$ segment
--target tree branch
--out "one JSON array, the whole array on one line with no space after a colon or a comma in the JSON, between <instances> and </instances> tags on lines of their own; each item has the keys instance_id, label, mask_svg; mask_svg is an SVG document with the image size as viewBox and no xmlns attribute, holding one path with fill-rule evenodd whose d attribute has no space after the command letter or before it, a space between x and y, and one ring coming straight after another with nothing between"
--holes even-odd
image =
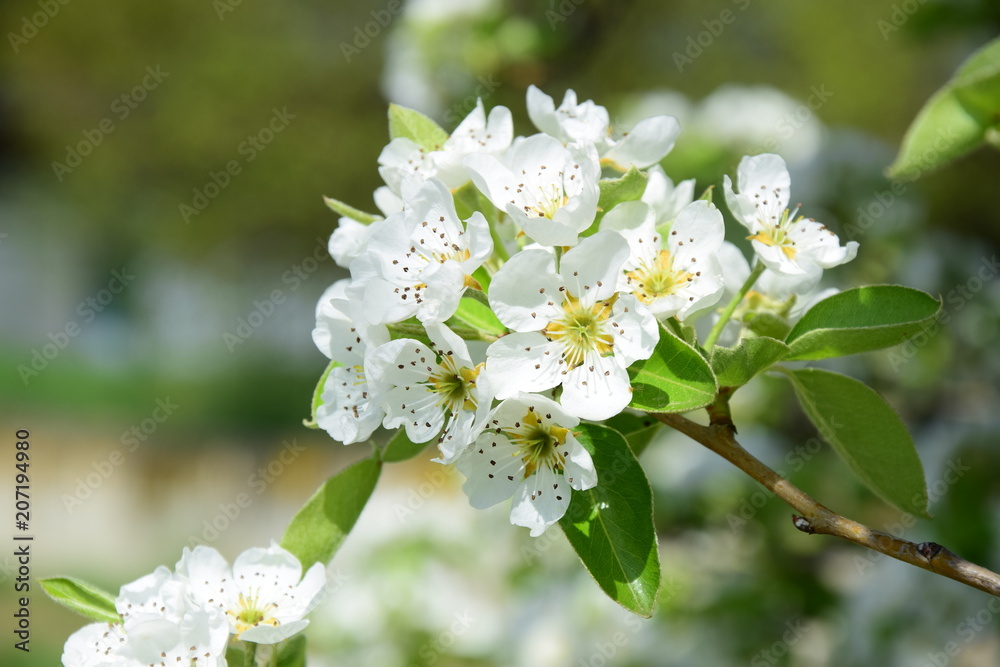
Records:
<instances>
[{"instance_id":1,"label":"tree branch","mask_svg":"<svg viewBox=\"0 0 1000 667\"><path fill-rule=\"evenodd\" d=\"M732 424L713 417L711 426L700 425L678 414L650 413L653 417L690 437L733 464L775 494L800 514L793 516L793 525L801 531L810 534L832 535L929 571L955 580L993 595L1000 597L1000 575L964 559L938 544L930 542L916 544L875 530L839 515L820 504L746 451L735 439Z\"/></svg>"}]
</instances>

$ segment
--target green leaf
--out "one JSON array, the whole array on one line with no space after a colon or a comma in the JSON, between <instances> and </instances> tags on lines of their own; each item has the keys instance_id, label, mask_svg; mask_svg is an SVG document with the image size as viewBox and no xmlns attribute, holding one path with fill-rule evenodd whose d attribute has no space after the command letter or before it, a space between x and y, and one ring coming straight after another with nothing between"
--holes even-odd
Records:
<instances>
[{"instance_id":1,"label":"green leaf","mask_svg":"<svg viewBox=\"0 0 1000 667\"><path fill-rule=\"evenodd\" d=\"M711 365L720 386L739 387L747 383L755 376L789 354L789 347L782 342L768 337L744 338L735 348L715 347L712 352Z\"/></svg>"},{"instance_id":2,"label":"green leaf","mask_svg":"<svg viewBox=\"0 0 1000 667\"><path fill-rule=\"evenodd\" d=\"M763 337L768 337L780 340L784 340L791 328L787 320L779 315L772 313L763 312L752 314L745 322L747 328L758 336Z\"/></svg>"},{"instance_id":3,"label":"green leaf","mask_svg":"<svg viewBox=\"0 0 1000 667\"><path fill-rule=\"evenodd\" d=\"M855 379L822 369L785 370L791 380L800 404L823 438L828 441L864 483L879 496L901 510L923 517L928 517L927 507L928 499L924 471L909 432L896 412L877 392Z\"/></svg>"},{"instance_id":4,"label":"green leaf","mask_svg":"<svg viewBox=\"0 0 1000 667\"><path fill-rule=\"evenodd\" d=\"M428 152L440 150L448 138L448 134L434 121L418 111L390 103L388 115L389 119L389 131L391 139L404 138L412 140Z\"/></svg>"},{"instance_id":5,"label":"green leaf","mask_svg":"<svg viewBox=\"0 0 1000 667\"><path fill-rule=\"evenodd\" d=\"M322 404L322 395L325 384L332 370L342 365L339 362L331 361L321 376L314 390L311 406L311 417L307 420L303 420L303 425L312 429L319 429L316 419L318 409Z\"/></svg>"},{"instance_id":6,"label":"green leaf","mask_svg":"<svg viewBox=\"0 0 1000 667\"><path fill-rule=\"evenodd\" d=\"M379 216L364 212L338 200L332 198L324 197L324 201L329 208L340 215L364 224L368 224L383 219Z\"/></svg>"},{"instance_id":7,"label":"green leaf","mask_svg":"<svg viewBox=\"0 0 1000 667\"><path fill-rule=\"evenodd\" d=\"M948 83L934 94L921 110L905 135L899 154L889 170L889 175L895 178L914 179L980 146L988 140L988 135L995 130L1000 119L1000 37L989 43L968 58Z\"/></svg>"},{"instance_id":8,"label":"green leaf","mask_svg":"<svg viewBox=\"0 0 1000 667\"><path fill-rule=\"evenodd\" d=\"M623 176L617 179L604 179L599 181L599 193L598 207L606 213L618 204L627 201L632 201L640 199L645 190L648 179L648 176L633 165Z\"/></svg>"},{"instance_id":9,"label":"green leaf","mask_svg":"<svg viewBox=\"0 0 1000 667\"><path fill-rule=\"evenodd\" d=\"M457 321L460 326L464 326L498 336L508 331L489 307L474 298L467 296L461 299L458 307L452 319Z\"/></svg>"},{"instance_id":10,"label":"green leaf","mask_svg":"<svg viewBox=\"0 0 1000 667\"><path fill-rule=\"evenodd\" d=\"M327 563L351 530L372 492L378 479L381 468L381 462L368 458L352 464L327 480L296 514L287 528L280 545L297 557L305 570L316 562Z\"/></svg>"},{"instance_id":11,"label":"green leaf","mask_svg":"<svg viewBox=\"0 0 1000 667\"><path fill-rule=\"evenodd\" d=\"M598 483L594 488L584 491L573 491L569 508L559 524L586 568L609 597L630 611L647 618L651 616L660 581L657 541L652 512L652 494L643 470L623 437L614 430L593 424L581 424L575 430L578 439L591 455L598 475Z\"/></svg>"},{"instance_id":12,"label":"green leaf","mask_svg":"<svg viewBox=\"0 0 1000 667\"><path fill-rule=\"evenodd\" d=\"M633 390L630 407L649 412L680 412L692 410L714 402L717 389L715 377L705 358L690 345L661 328L659 341L650 359L635 362L628 370Z\"/></svg>"},{"instance_id":13,"label":"green leaf","mask_svg":"<svg viewBox=\"0 0 1000 667\"><path fill-rule=\"evenodd\" d=\"M67 608L93 621L111 623L118 623L122 620L116 608L114 598L111 594L93 585L78 579L67 577L53 577L38 580L43 589L53 600Z\"/></svg>"},{"instance_id":14,"label":"green leaf","mask_svg":"<svg viewBox=\"0 0 1000 667\"><path fill-rule=\"evenodd\" d=\"M276 657L276 667L305 667L306 663L306 637L300 634L282 643L279 648Z\"/></svg>"},{"instance_id":15,"label":"green leaf","mask_svg":"<svg viewBox=\"0 0 1000 667\"><path fill-rule=\"evenodd\" d=\"M380 457L383 462L401 462L415 457L425 450L431 444L430 441L422 443L413 443L406 434L405 429L400 428L390 440L387 444Z\"/></svg>"},{"instance_id":16,"label":"green leaf","mask_svg":"<svg viewBox=\"0 0 1000 667\"><path fill-rule=\"evenodd\" d=\"M634 455L638 457L644 450L664 425L660 422L647 415L638 415L627 412L623 412L603 422L606 426L615 430L625 438Z\"/></svg>"},{"instance_id":17,"label":"green leaf","mask_svg":"<svg viewBox=\"0 0 1000 667\"><path fill-rule=\"evenodd\" d=\"M785 341L792 349L788 359L805 360L842 356L890 347L905 342L923 331L940 313L941 303L923 291L896 285L878 285L857 288L838 293L819 302L808 311L790 332Z\"/></svg>"}]
</instances>

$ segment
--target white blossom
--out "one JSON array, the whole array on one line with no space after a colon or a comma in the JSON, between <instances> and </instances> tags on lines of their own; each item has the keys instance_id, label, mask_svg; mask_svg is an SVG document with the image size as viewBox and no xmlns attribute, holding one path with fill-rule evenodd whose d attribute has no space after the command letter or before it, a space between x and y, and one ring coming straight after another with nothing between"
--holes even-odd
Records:
<instances>
[{"instance_id":1,"label":"white blossom","mask_svg":"<svg viewBox=\"0 0 1000 667\"><path fill-rule=\"evenodd\" d=\"M486 373L498 399L506 399L520 392L543 391L561 385L563 407L569 414L590 419L605 419L619 413L631 400L631 388L626 368L636 360L650 357L659 335L658 323L646 307L632 295L618 292L617 282L623 265L629 255L629 246L620 233L602 230L565 253L557 272L554 255L544 250L524 250L513 256L494 277L490 288L489 301L499 320L513 332L492 343L487 351Z\"/></svg>"},{"instance_id":2,"label":"white blossom","mask_svg":"<svg viewBox=\"0 0 1000 667\"><path fill-rule=\"evenodd\" d=\"M516 142L501 160L491 155L473 154L466 158L465 163L475 184L497 208L506 212L531 239L544 246L572 246L578 242L578 234L590 227L596 215L599 190L600 167L594 146L575 144L565 147L555 138L540 133Z\"/></svg>"},{"instance_id":3,"label":"white blossom","mask_svg":"<svg viewBox=\"0 0 1000 667\"><path fill-rule=\"evenodd\" d=\"M665 238L657 231L654 211L642 201L623 202L610 211L602 220L601 228L619 231L628 242L631 251L618 278L618 291L632 293L660 319L675 316L681 320L719 301L724 290L723 273L717 257L724 239L724 228L721 212L708 202L699 200L688 205L677 216Z\"/></svg>"},{"instance_id":4,"label":"white blossom","mask_svg":"<svg viewBox=\"0 0 1000 667\"><path fill-rule=\"evenodd\" d=\"M492 395L484 378L480 372L483 364L475 364L472 360L466 343L443 324L428 324L426 329L431 345L410 339L394 340L374 350L369 360L370 372L385 389L382 395L382 405L386 413L383 424L388 430L403 426L411 442L427 442L437 434L442 463L452 463L473 440L491 407Z\"/></svg>"},{"instance_id":5,"label":"white blossom","mask_svg":"<svg viewBox=\"0 0 1000 667\"><path fill-rule=\"evenodd\" d=\"M538 536L565 514L570 502L571 489L584 490L596 486L597 475L590 455L576 439L571 429L579 424L579 420L554 401L539 395L520 393L502 402L490 415L487 428L477 439L475 443L457 462L457 466L467 479L463 486L472 506L479 509L487 508L513 496L510 518L512 524L530 528L532 537Z\"/></svg>"},{"instance_id":6,"label":"white blossom","mask_svg":"<svg viewBox=\"0 0 1000 667\"><path fill-rule=\"evenodd\" d=\"M553 99L532 85L527 91L527 105L529 116L539 130L566 143L588 144L596 147L602 161L611 164L624 171L633 166L643 169L659 162L672 148L680 129L677 119L671 116L655 116L641 120L629 131L618 134L612 128L607 110L590 100L578 104L575 90L567 90L560 106L556 108Z\"/></svg>"},{"instance_id":7,"label":"white blossom","mask_svg":"<svg viewBox=\"0 0 1000 667\"><path fill-rule=\"evenodd\" d=\"M348 310L360 308L360 289L348 286L349 281L342 279L327 289L317 305L316 322L312 337L319 350L339 366L332 369L325 381L321 393L321 404L316 412L316 423L337 440L347 444L366 440L379 426L385 415L375 397L376 389L370 386L365 371L365 351L370 347L376 347L390 340L385 326L368 325L362 317L356 320L349 315Z\"/></svg>"},{"instance_id":8,"label":"white blossom","mask_svg":"<svg viewBox=\"0 0 1000 667\"><path fill-rule=\"evenodd\" d=\"M272 645L302 631L310 623L305 617L319 602L325 590L326 574L322 563L314 563L303 577L301 564L291 553L272 542L269 548L252 548L239 555L231 568L216 550L205 546L198 546L191 550L186 548L176 567L177 574L185 579L187 592L193 602L204 609L216 609L228 619L229 631L240 640Z\"/></svg>"},{"instance_id":9,"label":"white blossom","mask_svg":"<svg viewBox=\"0 0 1000 667\"><path fill-rule=\"evenodd\" d=\"M365 319L374 324L396 323L415 316L423 322L442 322L453 315L466 287L480 287L471 275L493 253L493 243L485 217L477 211L463 225L457 216L452 195L442 181L431 179L414 190L403 212L390 216L371 233L365 253L351 264L352 277L356 285L363 286L363 311Z\"/></svg>"},{"instance_id":10,"label":"white blossom","mask_svg":"<svg viewBox=\"0 0 1000 667\"><path fill-rule=\"evenodd\" d=\"M858 243L852 241L841 247L836 235L819 222L796 215L798 209L789 211L790 178L783 159L775 154L763 154L752 157L744 157L739 164L737 175L738 193L733 190L732 183L728 176L724 176L724 187L727 203L735 218L748 229L755 253L766 266L776 273L802 279L797 289L805 292L819 281L823 270L848 262L856 256Z\"/></svg>"}]
</instances>

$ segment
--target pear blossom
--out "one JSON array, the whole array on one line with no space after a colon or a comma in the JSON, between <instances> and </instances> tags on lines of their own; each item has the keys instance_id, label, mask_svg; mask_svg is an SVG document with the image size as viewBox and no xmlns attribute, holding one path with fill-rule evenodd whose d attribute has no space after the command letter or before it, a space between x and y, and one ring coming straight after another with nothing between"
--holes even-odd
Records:
<instances>
[{"instance_id":1,"label":"pear blossom","mask_svg":"<svg viewBox=\"0 0 1000 667\"><path fill-rule=\"evenodd\" d=\"M314 563L303 577L301 564L291 553L272 542L269 548L252 548L239 555L231 568L215 549L200 545L191 550L186 547L176 567L177 574L185 579L188 595L195 604L205 609L218 609L228 620L229 632L239 640L265 644L277 643L303 630L310 623L305 617L319 602L325 590L326 573L322 563Z\"/></svg>"},{"instance_id":2,"label":"pear blossom","mask_svg":"<svg viewBox=\"0 0 1000 667\"><path fill-rule=\"evenodd\" d=\"M115 601L116 608L122 618L122 623L98 623L85 626L69 637L64 647L62 662L68 667L146 667L152 664L195 664L221 667L225 665L225 649L229 634L228 625L224 616L215 609L200 609L187 599L184 581L162 565L152 573L122 587Z\"/></svg>"},{"instance_id":3,"label":"pear blossom","mask_svg":"<svg viewBox=\"0 0 1000 667\"><path fill-rule=\"evenodd\" d=\"M463 164L464 157L473 154L501 154L510 146L513 139L513 122L510 110L502 106L494 107L487 116L481 100L477 100L477 105L437 150L427 150L410 139L398 137L390 141L378 158L379 172L392 193L401 194L406 183L420 182L435 178L442 180L449 188L457 188L469 181L469 175Z\"/></svg>"},{"instance_id":4,"label":"pear blossom","mask_svg":"<svg viewBox=\"0 0 1000 667\"><path fill-rule=\"evenodd\" d=\"M565 143L580 143L601 144L606 138L610 124L609 115L605 107L595 104L591 99L578 104L575 90L568 89L560 106L556 109L553 98L531 84L527 89L526 102L529 117L534 125L541 131Z\"/></svg>"},{"instance_id":5,"label":"pear blossom","mask_svg":"<svg viewBox=\"0 0 1000 667\"><path fill-rule=\"evenodd\" d=\"M227 622L223 614L213 608L187 610L180 620L173 620L153 614L138 614L123 624L127 640L116 653L117 664L121 667L147 667L151 665L193 665L215 667L226 667L225 651L229 635Z\"/></svg>"},{"instance_id":6,"label":"pear blossom","mask_svg":"<svg viewBox=\"0 0 1000 667\"><path fill-rule=\"evenodd\" d=\"M348 269L351 263L365 250L372 231L372 227L348 217L341 217L338 222L338 227L331 235L328 245L328 250L337 265Z\"/></svg>"},{"instance_id":7,"label":"pear blossom","mask_svg":"<svg viewBox=\"0 0 1000 667\"><path fill-rule=\"evenodd\" d=\"M464 157L473 154L500 155L509 148L514 138L512 114L508 108L501 106L492 108L487 118L482 100L478 98L476 106L456 128L445 142L441 151L432 152L430 156L437 169L437 176L451 188L456 188L470 181L470 175L464 165Z\"/></svg>"},{"instance_id":8,"label":"pear blossom","mask_svg":"<svg viewBox=\"0 0 1000 667\"><path fill-rule=\"evenodd\" d=\"M61 663L66 667L147 667L151 665L194 665L213 667L226 667L225 651L229 636L228 625L224 616L216 610L190 609L180 619L172 619L153 613L140 613L121 624L96 623L85 626L70 636L64 646Z\"/></svg>"},{"instance_id":9,"label":"pear blossom","mask_svg":"<svg viewBox=\"0 0 1000 667\"><path fill-rule=\"evenodd\" d=\"M620 232L628 242L631 251L618 277L618 291L632 293L660 319L675 316L681 320L718 302L724 290L723 272L716 255L724 242L724 227L721 212L709 202L699 200L688 205L677 215L670 231L663 238L656 228L654 210L642 201L623 202L610 211L601 221L601 228Z\"/></svg>"},{"instance_id":10,"label":"pear blossom","mask_svg":"<svg viewBox=\"0 0 1000 667\"><path fill-rule=\"evenodd\" d=\"M589 144L564 146L555 138L545 135L534 135L514 143L502 160L492 155L474 154L466 158L465 163L476 186L499 209L507 212L522 230L537 243L546 246L572 246L578 242L578 234L590 227L596 215L599 190L600 167L596 150Z\"/></svg>"},{"instance_id":11,"label":"pear blossom","mask_svg":"<svg viewBox=\"0 0 1000 667\"><path fill-rule=\"evenodd\" d=\"M364 317L373 324L396 323L414 316L424 322L442 322L453 315L467 286L480 287L470 275L493 253L493 243L485 217L477 211L462 225L456 213L453 197L443 182L433 178L414 190L404 211L389 217L372 231L365 254L351 263L352 276L357 286L363 286Z\"/></svg>"},{"instance_id":12,"label":"pear blossom","mask_svg":"<svg viewBox=\"0 0 1000 667\"><path fill-rule=\"evenodd\" d=\"M65 642L61 658L61 662L64 667L115 667L123 662L117 657L117 653L127 640L122 625L118 623L92 623L81 628L72 634Z\"/></svg>"},{"instance_id":13,"label":"pear blossom","mask_svg":"<svg viewBox=\"0 0 1000 667\"><path fill-rule=\"evenodd\" d=\"M848 262L856 256L858 243L852 241L840 247L838 237L819 222L796 215L798 209L789 210L790 178L783 159L775 154L763 154L743 158L738 166L737 177L738 193L733 190L732 183L728 176L724 176L724 188L727 203L735 218L751 232L750 239L756 254L767 267L776 273L803 279L798 290L806 291L818 283L823 270Z\"/></svg>"},{"instance_id":14,"label":"pear blossom","mask_svg":"<svg viewBox=\"0 0 1000 667\"><path fill-rule=\"evenodd\" d=\"M321 390L321 404L316 412L316 423L335 439L345 444L366 440L378 427L385 415L375 397L376 389L370 387L365 370L365 350L388 342L389 334L384 326L369 325L360 316L356 321L348 313L352 306L359 307L360 288L349 286L349 280L340 280L326 290L317 305L316 326L312 333L313 340L321 352L339 365L330 371Z\"/></svg>"},{"instance_id":15,"label":"pear blossom","mask_svg":"<svg viewBox=\"0 0 1000 667\"><path fill-rule=\"evenodd\" d=\"M379 173L391 192L400 195L405 183L425 181L437 175L437 166L427 150L412 140L404 137L395 137L383 149L378 158L379 168Z\"/></svg>"},{"instance_id":16,"label":"pear blossom","mask_svg":"<svg viewBox=\"0 0 1000 667\"><path fill-rule=\"evenodd\" d=\"M498 399L512 398L519 392L536 392L562 385L561 401L568 414L599 420L618 414L631 400L631 387L626 368L636 360L649 358L659 337L658 325L652 314L634 295L618 292L618 278L629 255L628 242L616 231L600 231L564 254L557 272L554 254L544 250L523 250L510 259L493 278L489 296L491 307L502 323L514 332L502 337L488 347L485 371Z\"/></svg>"},{"instance_id":17,"label":"pear blossom","mask_svg":"<svg viewBox=\"0 0 1000 667\"><path fill-rule=\"evenodd\" d=\"M483 364L475 364L472 360L466 343L443 324L427 324L426 330L432 346L410 339L397 339L377 348L370 354L369 367L372 375L385 389L382 395L382 404L386 414L383 425L387 430L404 426L409 439L415 443L426 442L437 435L441 458L436 460L442 463L452 463L475 438L479 426L484 422L492 404L492 396L481 372Z\"/></svg>"},{"instance_id":18,"label":"pear blossom","mask_svg":"<svg viewBox=\"0 0 1000 667\"><path fill-rule=\"evenodd\" d=\"M612 129L607 109L589 100L578 104L575 90L567 90L560 106L556 108L553 99L533 85L527 91L527 105L529 116L539 130L566 143L591 144L597 148L602 162L613 164L623 171L632 166L642 169L657 163L671 150L681 128L676 118L664 115L643 119L629 131L616 136Z\"/></svg>"},{"instance_id":19,"label":"pear blossom","mask_svg":"<svg viewBox=\"0 0 1000 667\"><path fill-rule=\"evenodd\" d=\"M654 165L647 170L648 179L646 187L640 199L653 209L656 226L667 225L672 222L682 209L694 200L694 193L695 179L688 179L680 182L675 185L659 165Z\"/></svg>"},{"instance_id":20,"label":"pear blossom","mask_svg":"<svg viewBox=\"0 0 1000 667\"><path fill-rule=\"evenodd\" d=\"M596 486L597 476L591 456L575 437L571 429L579 424L579 420L554 401L540 395L519 393L501 402L489 417L488 426L456 464L467 479L463 486L471 505L478 509L487 508L513 496L510 518L512 524L530 528L531 537L537 537L565 514L570 502L571 490L585 490Z\"/></svg>"}]
</instances>

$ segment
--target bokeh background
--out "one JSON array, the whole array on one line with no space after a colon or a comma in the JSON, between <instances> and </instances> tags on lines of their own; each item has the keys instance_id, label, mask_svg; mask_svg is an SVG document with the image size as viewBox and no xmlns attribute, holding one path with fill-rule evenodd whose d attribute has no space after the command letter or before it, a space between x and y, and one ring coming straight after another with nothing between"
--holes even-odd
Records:
<instances>
[{"instance_id":1,"label":"bokeh background","mask_svg":"<svg viewBox=\"0 0 1000 667\"><path fill-rule=\"evenodd\" d=\"M372 211L389 101L419 108L451 130L481 96L486 106L509 105L519 134L531 134L523 97L532 82L559 100L567 87L608 107L616 124L663 112L679 116L683 134L663 165L673 179L698 178L698 192L731 173L744 153L781 152L792 169L793 197L812 216L862 244L857 261L827 273L829 286L898 282L942 295L951 321L940 331L904 348L850 358L831 366L869 382L886 396L912 428L931 486L933 520L911 520L872 496L817 437L782 380L762 376L736 396L734 413L745 445L823 503L874 527L940 543L995 570L1000 567L999 279L973 280L1000 242L997 153L982 150L894 192L884 173L916 111L966 56L1000 29L1000 8L990 0L811 3L745 0L697 3L589 0L433 0L271 3L224 0L159 3L18 0L0 5L0 314L0 426L7 459L0 485L13 526L13 432L28 428L32 444L32 575L84 577L112 591L162 564L172 566L192 540L209 541L229 557L278 537L296 509L326 477L364 453L300 426L324 361L310 341L315 300L341 273L323 251L338 218L322 205L325 194ZM537 541L507 523L505 506L481 513L467 507L457 473L422 460L388 467L356 529L329 567L336 586L309 629L310 665L967 665L1000 664L1000 625L984 594L846 544L794 531L788 508L692 441L664 432L641 456L655 493L664 582L655 619L641 622L602 596L555 528ZM12 649L13 548L0 555L0 663L56 665L66 637L85 622L31 588L32 653ZM261 325L239 330L241 318Z\"/></svg>"}]
</instances>

